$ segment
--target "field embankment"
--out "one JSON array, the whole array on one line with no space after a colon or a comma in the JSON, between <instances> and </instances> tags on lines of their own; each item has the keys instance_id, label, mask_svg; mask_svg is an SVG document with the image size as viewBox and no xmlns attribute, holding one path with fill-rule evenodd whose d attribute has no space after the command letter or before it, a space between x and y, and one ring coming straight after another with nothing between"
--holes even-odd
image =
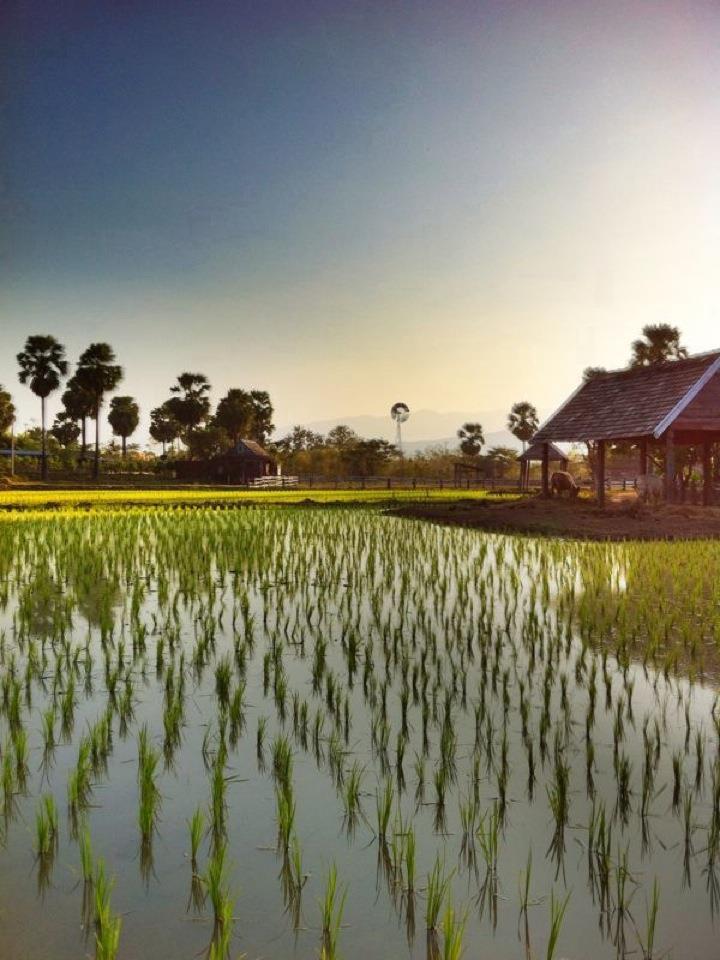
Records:
<instances>
[{"instance_id":1,"label":"field embankment","mask_svg":"<svg viewBox=\"0 0 720 960\"><path fill-rule=\"evenodd\" d=\"M490 500L497 502L513 500L518 494L489 493L485 490L465 491L460 490L416 489L373 490L341 489L336 490L299 488L255 490L211 487L193 488L114 488L76 489L43 487L29 490L0 490L0 512L9 511L141 507L234 507L272 505L379 505L396 506L400 504L442 502L449 505L457 500L470 501Z\"/></svg>"},{"instance_id":2,"label":"field embankment","mask_svg":"<svg viewBox=\"0 0 720 960\"><path fill-rule=\"evenodd\" d=\"M708 508L692 505L662 505L655 507L643 505L633 495L611 501L602 509L591 499L567 500L530 497L503 500L461 498L407 503L392 507L390 512L396 516L495 532L519 533L578 539L623 541L628 540L675 540L720 538L720 508Z\"/></svg>"}]
</instances>

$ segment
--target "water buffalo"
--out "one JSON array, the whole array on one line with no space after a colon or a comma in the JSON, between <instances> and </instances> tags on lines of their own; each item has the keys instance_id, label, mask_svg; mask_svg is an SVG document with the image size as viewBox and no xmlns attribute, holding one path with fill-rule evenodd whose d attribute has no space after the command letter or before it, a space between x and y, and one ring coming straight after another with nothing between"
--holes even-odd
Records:
<instances>
[{"instance_id":1,"label":"water buffalo","mask_svg":"<svg viewBox=\"0 0 720 960\"><path fill-rule=\"evenodd\" d=\"M552 473L550 480L550 490L552 497L556 494L559 496L565 493L571 498L577 497L579 493L579 488L571 474L565 471L556 471Z\"/></svg>"},{"instance_id":2,"label":"water buffalo","mask_svg":"<svg viewBox=\"0 0 720 960\"><path fill-rule=\"evenodd\" d=\"M664 481L662 477L654 474L647 473L638 476L635 481L635 485L638 497L643 500L659 501L664 496Z\"/></svg>"}]
</instances>

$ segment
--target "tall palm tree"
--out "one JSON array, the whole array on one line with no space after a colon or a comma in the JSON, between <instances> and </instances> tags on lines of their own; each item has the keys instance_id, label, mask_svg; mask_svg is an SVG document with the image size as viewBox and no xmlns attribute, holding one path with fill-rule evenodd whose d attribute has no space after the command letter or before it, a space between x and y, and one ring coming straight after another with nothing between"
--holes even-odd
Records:
<instances>
[{"instance_id":1,"label":"tall palm tree","mask_svg":"<svg viewBox=\"0 0 720 960\"><path fill-rule=\"evenodd\" d=\"M536 433L539 425L539 421L536 409L533 404L527 401L522 401L514 404L511 409L508 418L507 426L509 431L518 439L522 442L523 451L525 451L527 441Z\"/></svg>"},{"instance_id":2,"label":"tall palm tree","mask_svg":"<svg viewBox=\"0 0 720 960\"><path fill-rule=\"evenodd\" d=\"M483 429L480 423L474 422L465 422L457 432L457 436L460 440L460 448L463 454L467 456L478 457L485 442Z\"/></svg>"},{"instance_id":3,"label":"tall palm tree","mask_svg":"<svg viewBox=\"0 0 720 960\"><path fill-rule=\"evenodd\" d=\"M188 447L192 431L208 418L210 410L210 400L208 395L210 390L210 382L204 374L199 373L184 372L177 377L177 383L172 387L170 392L175 395L168 401L168 407L173 416L185 431L184 442Z\"/></svg>"},{"instance_id":4,"label":"tall palm tree","mask_svg":"<svg viewBox=\"0 0 720 960\"><path fill-rule=\"evenodd\" d=\"M86 433L87 419L93 415L93 396L81 385L76 376L72 376L67 383L67 388L62 396L62 402L69 419L80 422L81 428L81 447L80 462L84 464L86 457L86 448L87 444Z\"/></svg>"},{"instance_id":5,"label":"tall palm tree","mask_svg":"<svg viewBox=\"0 0 720 960\"><path fill-rule=\"evenodd\" d=\"M99 416L105 394L115 389L123 376L122 368L114 363L116 354L108 343L91 343L81 356L75 375L82 388L92 396L92 415L95 421L95 440L94 475L95 479L99 478L100 470Z\"/></svg>"},{"instance_id":6,"label":"tall palm tree","mask_svg":"<svg viewBox=\"0 0 720 960\"><path fill-rule=\"evenodd\" d=\"M127 437L133 434L139 425L139 406L132 396L116 396L111 400L108 420L115 434L121 437L123 459L126 455Z\"/></svg>"},{"instance_id":7,"label":"tall palm tree","mask_svg":"<svg viewBox=\"0 0 720 960\"><path fill-rule=\"evenodd\" d=\"M53 392L59 388L61 380L67 373L67 363L65 359L65 348L52 335L32 335L27 338L24 350L17 354L17 361L20 368L19 379L22 384L28 384L33 393L41 399L41 425L42 445L41 476L44 481L48 475L46 431L46 399Z\"/></svg>"}]
</instances>

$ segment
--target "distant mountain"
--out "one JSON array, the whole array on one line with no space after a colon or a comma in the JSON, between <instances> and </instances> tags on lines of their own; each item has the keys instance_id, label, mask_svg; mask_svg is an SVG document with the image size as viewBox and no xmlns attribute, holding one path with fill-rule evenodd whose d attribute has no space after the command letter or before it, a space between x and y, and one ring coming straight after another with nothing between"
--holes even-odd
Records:
<instances>
[{"instance_id":1,"label":"distant mountain","mask_svg":"<svg viewBox=\"0 0 720 960\"><path fill-rule=\"evenodd\" d=\"M446 446L451 450L457 448L456 430L465 422L479 422L483 425L487 447L496 446L509 446L520 450L521 444L503 426L507 414L500 411L468 412L441 412L430 410L412 411L410 418L402 427L403 445L406 454L434 446ZM319 433L324 434L339 424L347 425L362 437L377 437L395 441L395 425L389 416L356 415L329 419L301 422L301 426ZM280 425L273 436L277 439L288 433L296 423Z\"/></svg>"}]
</instances>

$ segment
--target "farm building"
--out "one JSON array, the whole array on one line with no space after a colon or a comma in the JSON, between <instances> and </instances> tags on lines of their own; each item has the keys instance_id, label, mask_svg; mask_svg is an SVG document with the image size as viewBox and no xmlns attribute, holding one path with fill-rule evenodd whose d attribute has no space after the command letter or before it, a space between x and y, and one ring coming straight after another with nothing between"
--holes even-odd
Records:
<instances>
[{"instance_id":1,"label":"farm building","mask_svg":"<svg viewBox=\"0 0 720 960\"><path fill-rule=\"evenodd\" d=\"M255 441L244 439L239 441L232 449L220 455L204 460L192 460L178 461L176 467L176 475L178 479L200 482L232 484L246 484L263 477L276 476L279 470L277 461Z\"/></svg>"},{"instance_id":2,"label":"farm building","mask_svg":"<svg viewBox=\"0 0 720 960\"><path fill-rule=\"evenodd\" d=\"M608 442L631 442L638 448L638 474L648 473L648 452L658 450L664 463L665 499L674 500L676 493L677 447L700 446L702 454L703 476L703 503L708 504L711 498L711 457L713 445L720 440L720 350L679 360L597 374L582 384L539 429L533 438L533 444L540 444L542 452L542 487L545 494L549 492L549 465L553 441L593 443L596 451L596 482L598 501L605 502L606 450Z\"/></svg>"},{"instance_id":3,"label":"farm building","mask_svg":"<svg viewBox=\"0 0 720 960\"><path fill-rule=\"evenodd\" d=\"M529 482L531 466L533 462L543 462L543 443L533 442L518 458L520 465L520 483L521 489L527 489ZM550 443L547 458L550 463L558 463L560 470L566 471L568 468L568 456L554 444Z\"/></svg>"}]
</instances>

